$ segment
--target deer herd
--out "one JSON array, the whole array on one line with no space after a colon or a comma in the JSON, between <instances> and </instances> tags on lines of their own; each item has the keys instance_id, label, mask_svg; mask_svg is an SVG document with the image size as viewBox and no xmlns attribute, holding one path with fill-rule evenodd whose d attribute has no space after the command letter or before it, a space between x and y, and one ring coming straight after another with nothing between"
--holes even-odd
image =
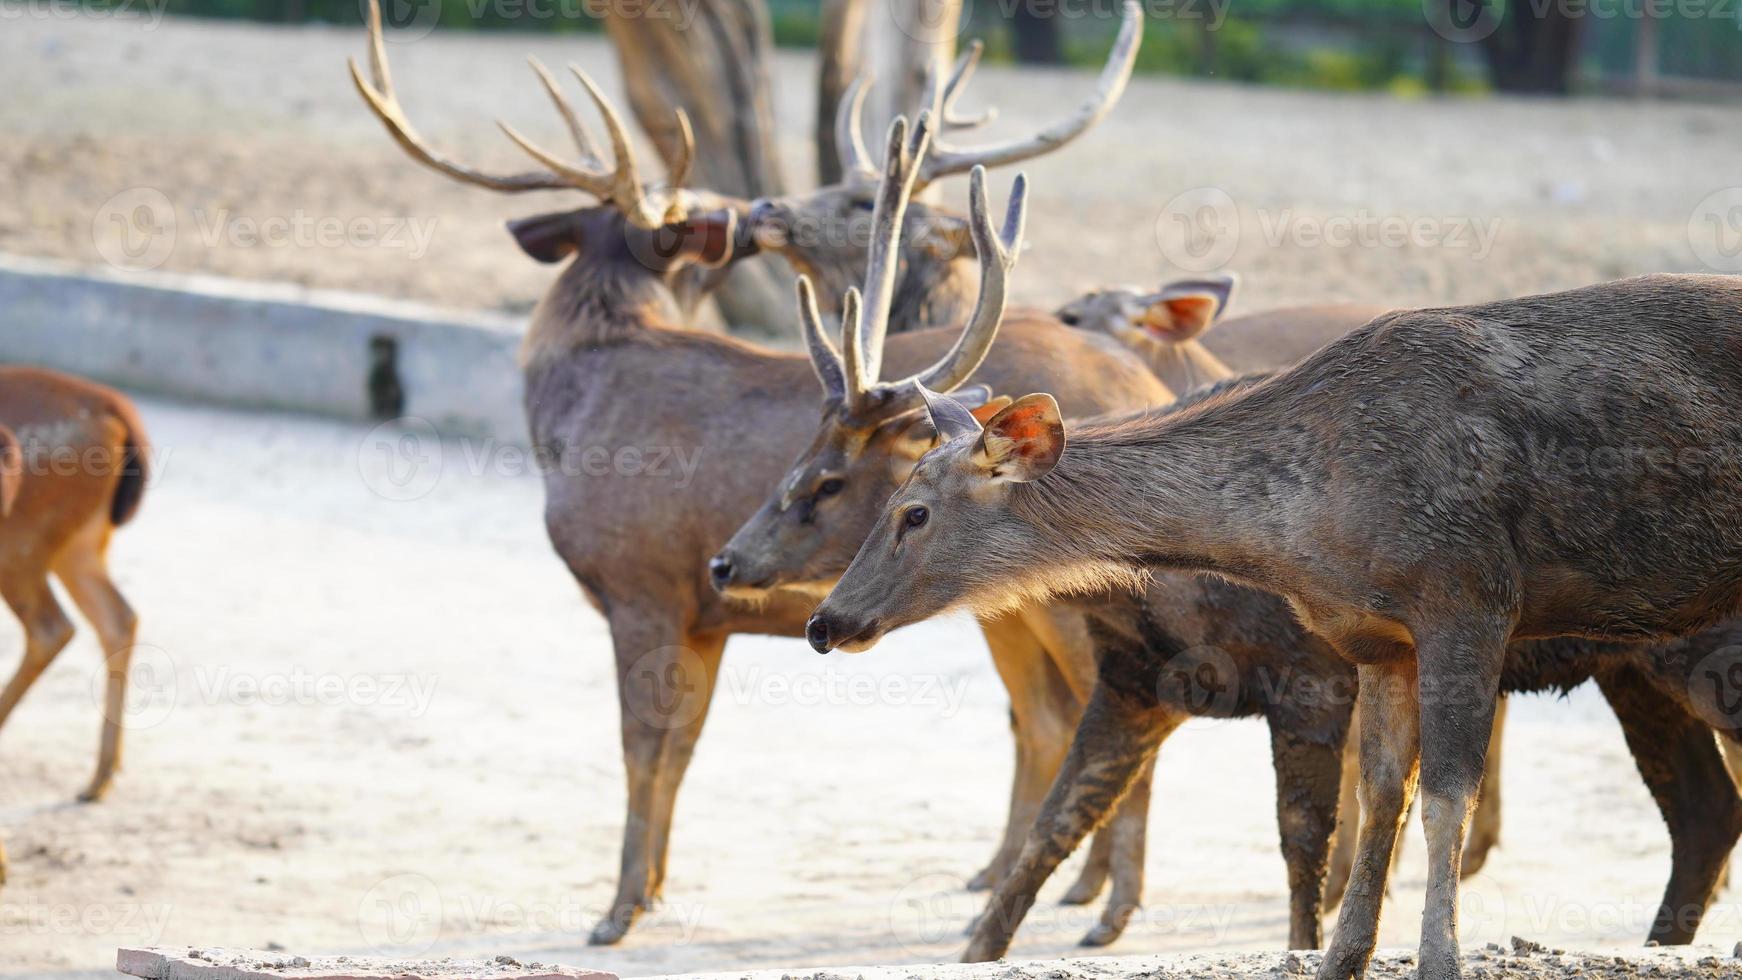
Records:
<instances>
[{"instance_id":1,"label":"deer herd","mask_svg":"<svg viewBox=\"0 0 1742 980\"><path fill-rule=\"evenodd\" d=\"M738 632L804 637L817 652L867 650L889 631L959 607L973 610L1009 698L1016 767L1004 837L968 887L991 892L966 949L968 961L1002 957L1045 880L1089 836L1088 860L1062 901L1085 905L1112 888L1086 945L1116 941L1141 903L1150 784L1161 743L1192 716L1261 717L1269 726L1290 902L1288 948L1319 948L1323 909L1342 905L1319 977L1360 976L1373 952L1394 849L1419 787L1429 865L1419 964L1424 978L1458 976L1457 889L1499 840L1498 737L1504 695L1598 685L1671 834L1673 867L1648 940L1690 943L1742 830L1742 804L1732 772L1742 720L1706 691L1742 638L1742 283L1720 276L1654 275L1484 305L1408 311L1341 303L1220 319L1237 281L1224 275L1089 293L1048 312L1005 308L1025 232L1027 180L1016 175L1000 221L989 199L987 170L1061 150L1113 109L1132 70L1143 26L1132 1L1094 92L1071 114L1029 138L971 147L952 140L987 121L957 111L980 48L930 78L916 116L896 119L875 156L862 133L863 81L843 99L835 130L842 182L779 200L744 201L686 186L690 137L663 182L643 178L625 124L592 80L572 70L607 128L603 155L552 73L532 65L576 145L568 158L502 126L539 169L493 175L452 160L416 133L391 84L378 7L370 0L368 69L350 68L363 100L412 159L453 179L504 193L572 188L597 203L508 225L532 259L563 266L532 315L522 351L528 432L545 460L591 445L699 447L699 471L680 485L573 467L547 467L545 521L551 544L611 629L628 796L616 897L590 941L615 944L663 894L676 796L702 731L727 638ZM0 592L25 627L24 659L0 697L0 725L74 632L48 584L54 575L95 628L108 664L107 702L97 772L83 798L101 799L118 767L134 615L104 569L110 535L138 509L146 482L146 435L123 395L48 371L0 367ZM804 354L767 349L685 323L685 292L758 251L781 254L795 269ZM914 196L943 177L968 174L967 217ZM1574 466L1606 452L1622 465Z\"/></svg>"}]
</instances>

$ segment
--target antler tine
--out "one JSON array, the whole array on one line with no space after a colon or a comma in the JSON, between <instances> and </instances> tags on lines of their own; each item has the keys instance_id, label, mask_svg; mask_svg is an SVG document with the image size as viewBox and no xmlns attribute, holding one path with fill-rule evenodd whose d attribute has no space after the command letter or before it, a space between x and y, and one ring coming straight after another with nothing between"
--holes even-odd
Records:
<instances>
[{"instance_id":1,"label":"antler tine","mask_svg":"<svg viewBox=\"0 0 1742 980\"><path fill-rule=\"evenodd\" d=\"M386 54L378 0L370 0L368 7L370 78L366 80L354 58L347 61L355 88L393 138L409 156L428 167L458 181L508 193L574 187L569 181L553 172L532 172L508 175L488 174L457 163L427 145L412 127L394 91Z\"/></svg>"},{"instance_id":2,"label":"antler tine","mask_svg":"<svg viewBox=\"0 0 1742 980\"><path fill-rule=\"evenodd\" d=\"M655 228L664 223L665 216L647 200L637 174L633 150L620 119L609 102L587 74L577 66L569 65L570 69L593 101L604 121L613 154L613 164L610 170L587 170L566 162L533 143L504 121L498 121L498 127L520 148L569 182L569 186L580 188L609 201L625 213L630 221L644 228Z\"/></svg>"},{"instance_id":3,"label":"antler tine","mask_svg":"<svg viewBox=\"0 0 1742 980\"><path fill-rule=\"evenodd\" d=\"M878 173L863 140L862 119L865 100L874 79L868 72L855 78L837 107L835 126L836 150L846 179L875 180Z\"/></svg>"},{"instance_id":4,"label":"antler tine","mask_svg":"<svg viewBox=\"0 0 1742 980\"><path fill-rule=\"evenodd\" d=\"M933 118L929 111L923 111L913 126L911 135L905 118L898 116L890 127L884 167L873 212L873 229L865 282L865 306L863 322L856 334L858 338L860 371L855 382L855 396L868 392L877 384L899 262L901 235L906 209L931 137Z\"/></svg>"},{"instance_id":5,"label":"antler tine","mask_svg":"<svg viewBox=\"0 0 1742 980\"><path fill-rule=\"evenodd\" d=\"M668 174L668 184L671 189L682 188L687 182L693 166L695 146L693 130L688 114L681 106L674 109L680 144L677 159L672 162Z\"/></svg>"},{"instance_id":6,"label":"antler tine","mask_svg":"<svg viewBox=\"0 0 1742 980\"><path fill-rule=\"evenodd\" d=\"M817 305L813 284L808 276L800 275L797 280L797 295L803 335L813 368L824 389L827 401L844 401L847 393L845 372L841 356L827 336Z\"/></svg>"},{"instance_id":7,"label":"antler tine","mask_svg":"<svg viewBox=\"0 0 1742 980\"><path fill-rule=\"evenodd\" d=\"M924 166L919 185L923 187L939 178L967 171L977 165L992 167L1018 162L1047 153L1071 141L1093 126L1110 112L1127 85L1141 39L1143 18L1137 0L1125 0L1121 28L1093 95L1072 114L1031 137L987 147L964 149L937 144Z\"/></svg>"},{"instance_id":8,"label":"antler tine","mask_svg":"<svg viewBox=\"0 0 1742 980\"><path fill-rule=\"evenodd\" d=\"M847 404L852 405L861 399L870 386L861 381L865 376L860 335L863 312L862 295L858 287L849 287L843 296L841 321L843 366Z\"/></svg>"},{"instance_id":9,"label":"antler tine","mask_svg":"<svg viewBox=\"0 0 1742 980\"><path fill-rule=\"evenodd\" d=\"M562 93L556 80L535 56L529 56L528 61L568 128L579 152L589 165L596 167L603 166L589 134L571 104Z\"/></svg>"},{"instance_id":10,"label":"antler tine","mask_svg":"<svg viewBox=\"0 0 1742 980\"><path fill-rule=\"evenodd\" d=\"M940 99L937 92L935 67L928 75L926 91L926 105L932 109L943 128L961 130L979 128L993 121L997 115L996 107L988 107L974 117L957 116L955 105L978 64L984 49L984 43L977 39L970 43L953 67L950 79L942 90Z\"/></svg>"},{"instance_id":11,"label":"antler tine","mask_svg":"<svg viewBox=\"0 0 1742 980\"><path fill-rule=\"evenodd\" d=\"M972 233L982 272L975 308L967 326L949 352L940 361L912 379L935 391L948 392L965 382L983 361L996 337L1006 303L1009 272L1016 266L1025 222L1027 185L1026 175L1019 173L1013 183L1002 231L994 228L987 199L985 167L975 166L970 177L970 204Z\"/></svg>"}]
</instances>

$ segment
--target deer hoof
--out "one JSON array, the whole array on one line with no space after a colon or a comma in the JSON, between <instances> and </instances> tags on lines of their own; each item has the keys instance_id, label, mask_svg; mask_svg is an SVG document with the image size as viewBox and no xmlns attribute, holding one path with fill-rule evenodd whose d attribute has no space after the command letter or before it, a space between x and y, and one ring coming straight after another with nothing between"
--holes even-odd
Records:
<instances>
[{"instance_id":1,"label":"deer hoof","mask_svg":"<svg viewBox=\"0 0 1742 980\"><path fill-rule=\"evenodd\" d=\"M107 781L95 783L80 793L76 798L77 802L84 804L96 803L102 801L108 794L111 784Z\"/></svg>"},{"instance_id":2,"label":"deer hoof","mask_svg":"<svg viewBox=\"0 0 1742 980\"><path fill-rule=\"evenodd\" d=\"M1460 878L1468 878L1478 873L1485 865L1491 851L1498 843L1494 840L1482 840L1471 842L1465 849L1461 859Z\"/></svg>"},{"instance_id":3,"label":"deer hoof","mask_svg":"<svg viewBox=\"0 0 1742 980\"><path fill-rule=\"evenodd\" d=\"M1316 975L1316 980L1357 980L1364 976L1373 951L1373 943L1343 943L1333 941L1331 948L1327 951Z\"/></svg>"},{"instance_id":4,"label":"deer hoof","mask_svg":"<svg viewBox=\"0 0 1742 980\"><path fill-rule=\"evenodd\" d=\"M1059 900L1061 904L1066 905L1078 906L1090 904L1099 896L1105 884L1105 878L1101 876L1086 876L1075 882L1072 886Z\"/></svg>"},{"instance_id":5,"label":"deer hoof","mask_svg":"<svg viewBox=\"0 0 1742 980\"><path fill-rule=\"evenodd\" d=\"M597 923L587 939L590 946L604 946L615 945L625 937L641 910L638 906L618 906L609 916Z\"/></svg>"},{"instance_id":6,"label":"deer hoof","mask_svg":"<svg viewBox=\"0 0 1742 980\"><path fill-rule=\"evenodd\" d=\"M982 892L992 890L1004 876L995 861L969 879L964 887L970 892Z\"/></svg>"}]
</instances>

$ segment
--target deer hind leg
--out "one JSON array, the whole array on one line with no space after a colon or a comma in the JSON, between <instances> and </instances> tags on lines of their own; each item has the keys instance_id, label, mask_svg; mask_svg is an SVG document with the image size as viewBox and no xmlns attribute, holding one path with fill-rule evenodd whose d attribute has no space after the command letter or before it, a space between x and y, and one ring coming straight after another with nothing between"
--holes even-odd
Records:
<instances>
[{"instance_id":1,"label":"deer hind leg","mask_svg":"<svg viewBox=\"0 0 1742 980\"><path fill-rule=\"evenodd\" d=\"M590 945L612 945L622 939L642 912L652 907L662 872L655 867L663 858L676 791L706 717L719 662L718 647L708 644L699 650L683 644L686 638L667 614L623 611L612 617L612 633L618 673L621 733L628 793L618 891L610 910L589 935Z\"/></svg>"},{"instance_id":2,"label":"deer hind leg","mask_svg":"<svg viewBox=\"0 0 1742 980\"><path fill-rule=\"evenodd\" d=\"M70 641L75 629L55 599L45 573L31 572L10 574L0 580L0 593L22 623L25 633L25 647L22 661L4 689L0 691L0 729L38 678Z\"/></svg>"},{"instance_id":3,"label":"deer hind leg","mask_svg":"<svg viewBox=\"0 0 1742 980\"><path fill-rule=\"evenodd\" d=\"M89 787L79 796L80 802L95 802L105 797L122 762L123 739L127 708L127 687L137 628L137 617L108 574L106 553L110 532L107 513L102 513L75 537L57 560L54 570L75 604L97 632L105 662L106 680L101 739L97 768Z\"/></svg>"},{"instance_id":4,"label":"deer hind leg","mask_svg":"<svg viewBox=\"0 0 1742 980\"><path fill-rule=\"evenodd\" d=\"M1394 848L1416 789L1419 757L1419 717L1416 694L1416 668L1413 660L1405 658L1385 664L1359 666L1360 768L1360 809L1362 816L1357 848L1332 941L1318 973L1319 980L1346 980L1364 974L1376 943L1378 924Z\"/></svg>"},{"instance_id":5,"label":"deer hind leg","mask_svg":"<svg viewBox=\"0 0 1742 980\"><path fill-rule=\"evenodd\" d=\"M1499 842L1501 826L1501 769L1502 747L1506 713L1506 701L1502 698L1496 705L1493 717L1493 724L1487 751L1485 768L1461 863L1460 876L1466 878L1478 873L1485 864L1490 852Z\"/></svg>"},{"instance_id":6,"label":"deer hind leg","mask_svg":"<svg viewBox=\"0 0 1742 980\"><path fill-rule=\"evenodd\" d=\"M1360 772L1360 712L1352 712L1341 756L1341 774L1338 799L1337 819L1327 864L1325 895L1322 907L1327 910L1338 906L1344 896L1354 861L1362 816L1359 798Z\"/></svg>"},{"instance_id":7,"label":"deer hind leg","mask_svg":"<svg viewBox=\"0 0 1742 980\"><path fill-rule=\"evenodd\" d=\"M1113 885L1112 892L1097 924L1080 940L1080 946L1101 947L1111 944L1122 935L1132 917L1142 904L1146 855L1147 824L1154 774L1154 761L1152 757L1133 782L1130 790L1118 804L1107 831L1097 833L1093 843L1098 845L1104 837L1110 838L1108 861L1110 865Z\"/></svg>"},{"instance_id":8,"label":"deer hind leg","mask_svg":"<svg viewBox=\"0 0 1742 980\"><path fill-rule=\"evenodd\" d=\"M695 752L717 677L727 636L723 633L709 636L692 636L686 646L702 662L705 673L706 692L701 694L703 715L693 723L675 728L669 747L669 755L656 787L656 807L653 828L650 897L657 900L662 896L665 879L671 829L676 800L681 783Z\"/></svg>"},{"instance_id":9,"label":"deer hind leg","mask_svg":"<svg viewBox=\"0 0 1742 980\"><path fill-rule=\"evenodd\" d=\"M1644 673L1629 667L1598 676L1599 686L1615 712L1640 773L1664 817L1672 842L1672 871L1662 903L1647 938L1661 945L1691 944L1742 830L1742 802L1709 726L1661 692Z\"/></svg>"},{"instance_id":10,"label":"deer hind leg","mask_svg":"<svg viewBox=\"0 0 1742 980\"><path fill-rule=\"evenodd\" d=\"M1322 899L1330 841L1337 824L1338 797L1342 781L1342 757L1340 733L1334 727L1328 732L1323 724L1298 724L1274 716L1270 723L1273 760L1277 785L1277 810L1281 847L1288 871L1290 894L1289 949L1317 949L1321 944ZM1345 725L1344 719L1336 719L1334 726Z\"/></svg>"},{"instance_id":11,"label":"deer hind leg","mask_svg":"<svg viewBox=\"0 0 1742 980\"><path fill-rule=\"evenodd\" d=\"M973 962L997 959L1007 951L1014 933L1031 906L1041 885L1090 832L1102 824L1150 761L1158 744L1181 720L1170 712L1161 718L1153 706L1110 692L1102 685L1092 696L1067 757L1014 867L995 890L975 928L963 961Z\"/></svg>"}]
</instances>

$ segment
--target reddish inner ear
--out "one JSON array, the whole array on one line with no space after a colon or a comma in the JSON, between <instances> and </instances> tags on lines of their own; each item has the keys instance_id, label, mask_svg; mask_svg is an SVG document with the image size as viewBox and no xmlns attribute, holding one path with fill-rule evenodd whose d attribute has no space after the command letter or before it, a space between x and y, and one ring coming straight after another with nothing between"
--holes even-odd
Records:
<instances>
[{"instance_id":1,"label":"reddish inner ear","mask_svg":"<svg viewBox=\"0 0 1742 980\"><path fill-rule=\"evenodd\" d=\"M975 419L983 426L988 424L997 414L1012 403L1012 399L1007 396L996 396L980 406L970 410Z\"/></svg>"},{"instance_id":2,"label":"reddish inner ear","mask_svg":"<svg viewBox=\"0 0 1742 980\"><path fill-rule=\"evenodd\" d=\"M1179 341L1193 338L1202 333L1214 320L1219 304L1215 297L1203 294L1191 294L1162 299L1146 309L1138 322L1150 332L1170 340Z\"/></svg>"},{"instance_id":3,"label":"reddish inner ear","mask_svg":"<svg viewBox=\"0 0 1742 980\"><path fill-rule=\"evenodd\" d=\"M1014 451L1026 458L1044 455L1051 440L1046 439L1055 425L1043 408L1038 407L1006 414L996 428L996 434L1012 442Z\"/></svg>"}]
</instances>

